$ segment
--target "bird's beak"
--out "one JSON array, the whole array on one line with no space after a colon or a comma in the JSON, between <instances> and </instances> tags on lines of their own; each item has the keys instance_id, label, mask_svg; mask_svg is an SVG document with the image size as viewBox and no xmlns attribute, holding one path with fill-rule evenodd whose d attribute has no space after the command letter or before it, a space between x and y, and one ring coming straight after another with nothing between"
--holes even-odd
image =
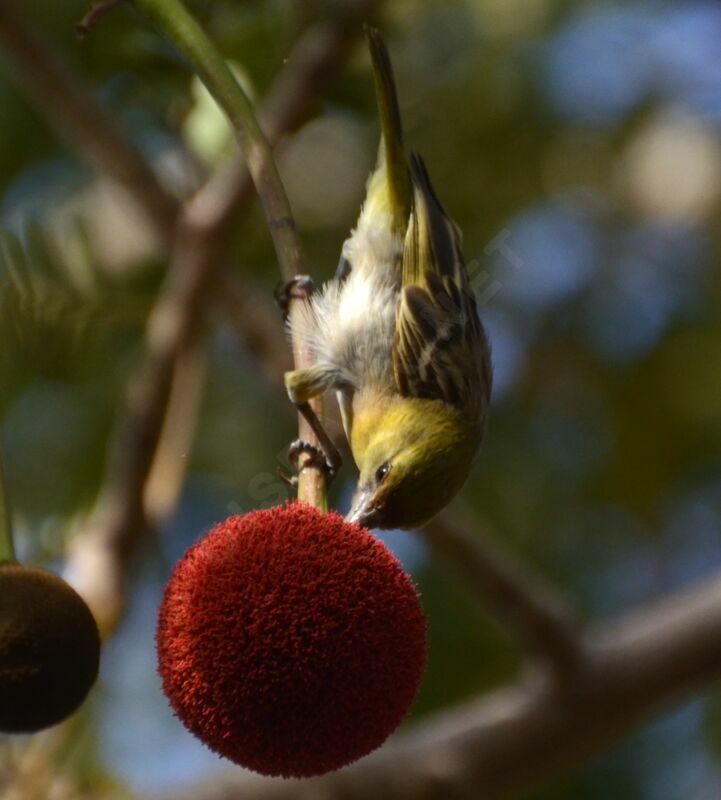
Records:
<instances>
[{"instance_id":1,"label":"bird's beak","mask_svg":"<svg viewBox=\"0 0 721 800\"><path fill-rule=\"evenodd\" d=\"M347 515L345 519L349 522L358 524L369 529L375 526L375 523L378 516L377 511L372 507L373 494L372 489L368 488L359 491L355 494L351 510Z\"/></svg>"}]
</instances>

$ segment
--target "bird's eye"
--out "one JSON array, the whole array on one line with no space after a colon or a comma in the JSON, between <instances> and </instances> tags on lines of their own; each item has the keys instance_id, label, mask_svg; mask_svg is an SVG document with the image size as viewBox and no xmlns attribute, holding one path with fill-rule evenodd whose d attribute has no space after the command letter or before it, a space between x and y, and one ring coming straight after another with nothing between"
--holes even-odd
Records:
<instances>
[{"instance_id":1,"label":"bird's eye","mask_svg":"<svg viewBox=\"0 0 721 800\"><path fill-rule=\"evenodd\" d=\"M375 479L377 484L382 483L387 476L391 469L391 465L389 462L385 462L378 468L375 474Z\"/></svg>"}]
</instances>

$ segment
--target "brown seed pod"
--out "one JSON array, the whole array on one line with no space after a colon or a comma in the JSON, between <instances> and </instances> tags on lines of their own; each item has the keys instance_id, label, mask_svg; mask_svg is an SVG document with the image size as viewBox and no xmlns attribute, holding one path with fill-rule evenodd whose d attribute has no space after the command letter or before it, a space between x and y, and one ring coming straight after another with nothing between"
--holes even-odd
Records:
<instances>
[{"instance_id":1,"label":"brown seed pod","mask_svg":"<svg viewBox=\"0 0 721 800\"><path fill-rule=\"evenodd\" d=\"M85 602L65 581L48 571L12 563L2 563L0 567L0 731L11 733L30 733L59 723L79 707L96 679L99 665L100 641L97 625Z\"/></svg>"}]
</instances>

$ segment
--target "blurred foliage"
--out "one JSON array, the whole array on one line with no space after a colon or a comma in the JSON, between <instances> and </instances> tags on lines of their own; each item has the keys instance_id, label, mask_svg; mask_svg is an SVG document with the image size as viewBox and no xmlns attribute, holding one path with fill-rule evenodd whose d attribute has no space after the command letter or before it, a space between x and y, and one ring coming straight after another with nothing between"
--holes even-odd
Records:
<instances>
[{"instance_id":1,"label":"blurred foliage","mask_svg":"<svg viewBox=\"0 0 721 800\"><path fill-rule=\"evenodd\" d=\"M394 56L409 144L423 153L442 201L464 230L466 255L494 351L496 378L491 430L463 498L515 556L533 565L568 595L587 619L614 614L721 566L721 207L721 6L706 0L432 0L388 0L379 16ZM11 61L0 51L0 229L0 413L9 484L18 516L23 556L55 561L94 503L129 372L139 359L143 324L166 266L128 202L89 170L22 95ZM282 498L260 490L256 477L274 472L279 454L293 435L294 417L280 393L268 387L252 358L218 315L207 336L210 372L186 490L160 547L143 553L127 623L109 649L101 685L84 719L72 768L99 792L160 788L192 778L218 764L172 720L153 675L153 616L168 567L209 524L230 512ZM129 8L121 8L80 44L72 31L86 4L28 1L20 5L29 25L69 62L179 195L191 190L209 163L218 165L229 151L221 122L178 58ZM315 275L332 275L342 242L354 222L377 140L372 79L361 47L298 132L286 141L279 159ZM525 799L717 797L721 783L719 701L693 703L638 733L584 769L524 795ZM453 703L516 675L516 654L451 572L397 536L392 542L417 575L431 621L431 661L416 716ZM191 5L257 97L262 96L300 33L315 20L338 12L331 0L198 0ZM270 241L257 208L238 221L230 268L271 291L277 280ZM348 485L336 488L338 504L347 499Z\"/></svg>"}]
</instances>

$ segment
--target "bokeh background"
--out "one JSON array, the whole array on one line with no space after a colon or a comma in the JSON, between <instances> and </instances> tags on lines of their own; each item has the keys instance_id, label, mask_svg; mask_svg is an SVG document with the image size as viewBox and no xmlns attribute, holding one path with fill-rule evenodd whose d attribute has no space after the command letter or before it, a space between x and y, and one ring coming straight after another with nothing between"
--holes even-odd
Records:
<instances>
[{"instance_id":1,"label":"bokeh background","mask_svg":"<svg viewBox=\"0 0 721 800\"><path fill-rule=\"evenodd\" d=\"M495 383L489 436L463 495L464 503L504 549L542 574L571 601L583 619L605 618L713 572L721 561L721 4L702 0L611 2L568 0L387 0L376 13L394 58L408 142L424 155L438 192L465 235L465 253L494 352ZM144 323L167 266L163 249L121 189L88 168L69 142L61 142L19 86L15 66L0 50L0 227L4 230L0 284L31 280L31 302L9 289L0 294L0 434L22 558L58 568L94 509L129 375L140 358ZM287 495L271 477L295 428L295 415L224 309L213 312L203 336L202 397L179 504L133 562L130 606L103 655L102 674L57 764L90 797L139 796L185 784L223 766L171 716L155 673L154 634L156 608L171 565L211 524L233 512L277 502ZM72 32L85 4L26 0L21 17L79 74L180 198L190 192L234 147L221 116L178 57L128 9L120 9L80 44ZM377 144L373 83L361 42L303 124L281 147L281 168L315 278L329 277L356 217ZM617 798L711 800L721 795L721 697L712 691L645 726L586 766L524 793L525 800ZM430 620L431 652L428 673L411 721L515 677L519 656L458 579L411 533L389 533L385 538L417 579ZM251 92L261 97L303 29L339 10L334 2L218 0L191 4ZM278 274L263 216L255 207L238 219L227 268L269 303ZM353 475L347 469L335 489L334 504L346 508ZM27 742L5 738L0 768Z\"/></svg>"}]
</instances>

